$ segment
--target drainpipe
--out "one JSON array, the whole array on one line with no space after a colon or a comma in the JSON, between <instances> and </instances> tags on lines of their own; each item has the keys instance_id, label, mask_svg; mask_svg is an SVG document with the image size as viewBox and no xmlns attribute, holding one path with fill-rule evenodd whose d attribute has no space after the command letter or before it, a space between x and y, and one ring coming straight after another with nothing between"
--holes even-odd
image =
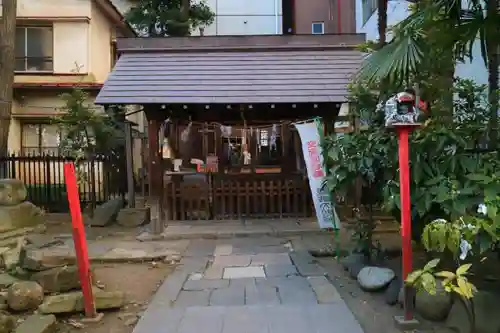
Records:
<instances>
[{"instance_id":1,"label":"drainpipe","mask_svg":"<svg viewBox=\"0 0 500 333\"><path fill-rule=\"evenodd\" d=\"M278 0L274 0L275 12L275 34L279 34L280 27L279 18L279 11Z\"/></svg>"}]
</instances>

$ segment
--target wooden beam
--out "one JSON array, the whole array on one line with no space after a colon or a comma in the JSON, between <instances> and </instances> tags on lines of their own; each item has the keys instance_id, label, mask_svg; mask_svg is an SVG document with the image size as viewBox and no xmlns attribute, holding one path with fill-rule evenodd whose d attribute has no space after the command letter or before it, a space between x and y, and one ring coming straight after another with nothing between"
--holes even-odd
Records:
<instances>
[{"instance_id":1,"label":"wooden beam","mask_svg":"<svg viewBox=\"0 0 500 333\"><path fill-rule=\"evenodd\" d=\"M148 123L148 139L149 147L148 152L149 156L148 160L149 178L149 203L151 211L151 219L153 228L152 232L156 235L162 234L164 230L163 211L163 200L164 183L162 159L159 142L159 132L162 121L158 116L158 113L153 110L148 108L145 111Z\"/></svg>"}]
</instances>

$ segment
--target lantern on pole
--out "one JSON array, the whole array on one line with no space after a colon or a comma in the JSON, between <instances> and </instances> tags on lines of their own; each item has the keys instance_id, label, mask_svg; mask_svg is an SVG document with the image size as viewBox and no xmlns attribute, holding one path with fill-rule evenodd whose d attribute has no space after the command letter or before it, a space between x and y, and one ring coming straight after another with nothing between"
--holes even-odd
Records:
<instances>
[{"instance_id":1,"label":"lantern on pole","mask_svg":"<svg viewBox=\"0 0 500 333\"><path fill-rule=\"evenodd\" d=\"M415 89L408 89L395 95L390 98L382 105L385 116L385 126L389 129L394 130L397 134L398 140L400 182L401 216L402 261L402 277L405 281L408 275L412 270L412 251L411 228L411 209L410 186L409 151L409 134L418 128L422 126L422 121L427 112L427 104L419 99L418 87ZM414 291L411 287L404 285L404 316L395 318L397 324L406 328L419 324L413 317L414 297Z\"/></svg>"}]
</instances>

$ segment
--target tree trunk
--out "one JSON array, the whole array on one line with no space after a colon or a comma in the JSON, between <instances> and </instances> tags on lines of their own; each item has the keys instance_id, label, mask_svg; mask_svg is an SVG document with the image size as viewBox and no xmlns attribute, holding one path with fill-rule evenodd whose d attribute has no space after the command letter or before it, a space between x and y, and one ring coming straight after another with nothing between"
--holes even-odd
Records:
<instances>
[{"instance_id":1,"label":"tree trunk","mask_svg":"<svg viewBox=\"0 0 500 333\"><path fill-rule=\"evenodd\" d=\"M500 32L493 28L492 28L487 32L486 41L486 45L488 69L488 96L490 107L490 119L488 128L489 132L489 148L493 149L497 149L498 145L498 119L499 99L498 95L499 83L499 68L500 64L499 59L500 44L497 39ZM499 1L489 0L487 3L487 22L497 22L500 20L499 7ZM492 23L491 28L498 24Z\"/></svg>"},{"instance_id":2,"label":"tree trunk","mask_svg":"<svg viewBox=\"0 0 500 333\"><path fill-rule=\"evenodd\" d=\"M16 26L17 0L3 0L2 13L2 17L0 27L0 156L7 156L8 140L12 106L15 60L15 38Z\"/></svg>"},{"instance_id":3,"label":"tree trunk","mask_svg":"<svg viewBox=\"0 0 500 333\"><path fill-rule=\"evenodd\" d=\"M182 0L182 4L181 11L182 21L187 25L186 30L186 35L190 35L190 31L191 27L189 23L189 18L190 4L190 0Z\"/></svg>"},{"instance_id":4,"label":"tree trunk","mask_svg":"<svg viewBox=\"0 0 500 333\"><path fill-rule=\"evenodd\" d=\"M379 39L378 44L379 48L383 47L386 43L387 22L387 18L388 0L378 0L378 29Z\"/></svg>"}]
</instances>

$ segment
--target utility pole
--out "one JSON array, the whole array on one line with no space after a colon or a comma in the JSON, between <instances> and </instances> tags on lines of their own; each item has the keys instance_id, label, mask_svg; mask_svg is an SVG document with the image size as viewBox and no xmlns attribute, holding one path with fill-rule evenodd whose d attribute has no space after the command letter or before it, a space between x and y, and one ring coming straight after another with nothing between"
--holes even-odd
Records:
<instances>
[{"instance_id":1,"label":"utility pole","mask_svg":"<svg viewBox=\"0 0 500 333\"><path fill-rule=\"evenodd\" d=\"M17 5L17 0L2 0L2 16L0 24L0 156L7 156L7 146L12 108L13 96L13 90L15 63L15 39L16 27Z\"/></svg>"}]
</instances>

